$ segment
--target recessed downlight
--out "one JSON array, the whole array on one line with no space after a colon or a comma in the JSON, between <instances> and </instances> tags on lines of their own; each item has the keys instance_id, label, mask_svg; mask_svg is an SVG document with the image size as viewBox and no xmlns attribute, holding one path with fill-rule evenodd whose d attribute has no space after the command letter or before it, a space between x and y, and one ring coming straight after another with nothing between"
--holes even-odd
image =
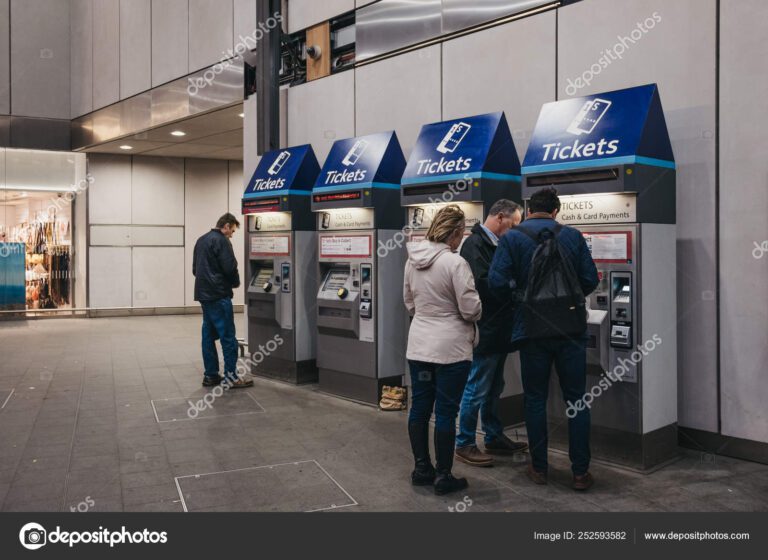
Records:
<instances>
[{"instance_id":1,"label":"recessed downlight","mask_svg":"<svg viewBox=\"0 0 768 560\"><path fill-rule=\"evenodd\" d=\"M178 130L176 130L171 132L171 135L178 137L181 137L186 136L186 133L182 131Z\"/></svg>"},{"instance_id":2,"label":"recessed downlight","mask_svg":"<svg viewBox=\"0 0 768 560\"><path fill-rule=\"evenodd\" d=\"M245 116L245 114L244 113L240 113L238 116L241 118L244 118Z\"/></svg>"},{"instance_id":3,"label":"recessed downlight","mask_svg":"<svg viewBox=\"0 0 768 560\"><path fill-rule=\"evenodd\" d=\"M120 148L122 150L132 150L133 148L132 146L128 145L121 145Z\"/></svg>"}]
</instances>

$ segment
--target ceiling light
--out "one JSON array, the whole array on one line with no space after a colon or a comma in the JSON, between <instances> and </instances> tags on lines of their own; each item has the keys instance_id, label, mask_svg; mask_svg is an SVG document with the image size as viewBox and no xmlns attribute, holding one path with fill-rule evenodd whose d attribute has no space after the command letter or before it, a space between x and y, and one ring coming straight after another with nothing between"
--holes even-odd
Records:
<instances>
[{"instance_id":1,"label":"ceiling light","mask_svg":"<svg viewBox=\"0 0 768 560\"><path fill-rule=\"evenodd\" d=\"M240 113L238 116L241 118L244 118L245 116L245 114L244 113Z\"/></svg>"},{"instance_id":2,"label":"ceiling light","mask_svg":"<svg viewBox=\"0 0 768 560\"><path fill-rule=\"evenodd\" d=\"M171 132L171 135L178 137L181 137L186 136L186 133L182 131L178 130Z\"/></svg>"},{"instance_id":3,"label":"ceiling light","mask_svg":"<svg viewBox=\"0 0 768 560\"><path fill-rule=\"evenodd\" d=\"M132 146L128 145L121 145L120 148L122 150L132 150L133 148Z\"/></svg>"}]
</instances>

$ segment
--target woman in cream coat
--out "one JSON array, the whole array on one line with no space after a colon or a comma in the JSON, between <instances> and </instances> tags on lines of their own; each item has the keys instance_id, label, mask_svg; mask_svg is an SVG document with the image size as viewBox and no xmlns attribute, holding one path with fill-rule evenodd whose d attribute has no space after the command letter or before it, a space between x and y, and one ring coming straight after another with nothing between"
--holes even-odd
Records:
<instances>
[{"instance_id":1,"label":"woman in cream coat","mask_svg":"<svg viewBox=\"0 0 768 560\"><path fill-rule=\"evenodd\" d=\"M440 495L466 488L468 484L465 478L457 479L451 474L455 444L455 425L465 385L470 371L473 349L478 339L475 323L481 316L482 308L469 264L456 252L462 241L465 229L465 215L457 205L448 205L437 213L423 241L408 243L407 247L409 256L404 274L404 302L413 319L409 334L407 354L412 387L412 406L409 418L409 434L415 461L415 469L412 473L412 484L421 486L434 484L435 493ZM436 420L434 438L436 469L432 464L429 452L429 422L434 408Z\"/></svg>"}]
</instances>

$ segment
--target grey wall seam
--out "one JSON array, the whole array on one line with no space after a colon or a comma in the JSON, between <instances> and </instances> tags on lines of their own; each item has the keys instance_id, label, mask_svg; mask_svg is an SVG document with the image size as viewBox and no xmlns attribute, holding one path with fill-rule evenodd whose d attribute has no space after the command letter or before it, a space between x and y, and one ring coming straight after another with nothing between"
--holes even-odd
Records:
<instances>
[{"instance_id":1,"label":"grey wall seam","mask_svg":"<svg viewBox=\"0 0 768 560\"><path fill-rule=\"evenodd\" d=\"M718 434L722 434L722 389L721 382L722 360L721 340L722 310L720 305L721 297L721 255L720 200L720 188L721 184L720 169L720 135L721 131L720 114L721 93L720 88L721 64L721 0L716 0L715 79L715 219L715 265L717 272L715 280L716 284L715 288L717 313L716 318L716 374L717 396L717 424Z\"/></svg>"}]
</instances>

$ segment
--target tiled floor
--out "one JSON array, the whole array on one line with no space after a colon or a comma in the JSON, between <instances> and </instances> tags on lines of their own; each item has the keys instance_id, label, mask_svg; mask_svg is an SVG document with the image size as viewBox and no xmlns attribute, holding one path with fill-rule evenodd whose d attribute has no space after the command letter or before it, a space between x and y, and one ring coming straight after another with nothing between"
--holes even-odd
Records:
<instances>
[{"instance_id":1,"label":"tiled floor","mask_svg":"<svg viewBox=\"0 0 768 560\"><path fill-rule=\"evenodd\" d=\"M426 488L411 488L408 479L411 463L404 413L387 413L318 393L314 387L297 387L258 379L248 398L225 402L215 415L201 415L195 420L181 420L175 403L195 403L207 394L200 385L201 363L198 347L199 316L75 320L45 320L0 324L0 407L0 472L0 508L5 511L184 511L179 489L189 496L190 509L237 510L321 509L336 504L336 511L628 511L768 511L768 466L686 451L678 462L647 477L595 464L596 486L586 495L570 491L566 457L553 452L553 481L546 487L534 486L524 477L524 462L508 460L493 468L481 470L459 465L455 471L471 481L466 494L439 499ZM164 403L162 421L156 416L157 403Z\"/></svg>"}]
</instances>

